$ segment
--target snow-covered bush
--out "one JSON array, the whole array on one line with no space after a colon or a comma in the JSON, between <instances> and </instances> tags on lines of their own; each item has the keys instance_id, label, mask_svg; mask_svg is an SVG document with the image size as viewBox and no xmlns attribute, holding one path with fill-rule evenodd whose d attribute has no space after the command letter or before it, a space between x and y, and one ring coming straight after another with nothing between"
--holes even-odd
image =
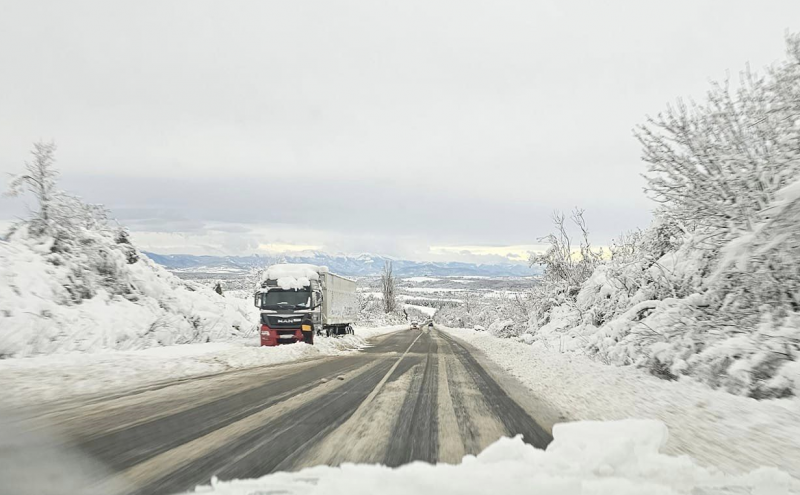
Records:
<instances>
[{"instance_id":1,"label":"snow-covered bush","mask_svg":"<svg viewBox=\"0 0 800 495\"><path fill-rule=\"evenodd\" d=\"M533 256L531 262L544 266L544 276L533 288L527 306L527 325L520 340L562 350L580 349L610 364L643 366L666 380L688 375L731 392L764 398L800 395L800 119L800 35L788 37L788 60L769 69L763 77L746 71L737 90L721 84L714 84L704 103L677 104L639 128L638 135L649 172L645 175L651 196L659 203L652 226L644 232L626 233L612 243L609 256L603 256L589 248L582 216L573 219L584 235L579 248L573 248L562 216L556 216L556 232L546 238L551 245L545 254ZM441 315L457 326L483 325L503 336L519 336L519 330L505 331L503 312L513 313L516 309L508 302L488 324L466 308Z\"/></svg>"},{"instance_id":2,"label":"snow-covered bush","mask_svg":"<svg viewBox=\"0 0 800 495\"><path fill-rule=\"evenodd\" d=\"M378 327L402 324L406 322L406 316L400 309L396 309L390 313L386 313L382 297L376 297L373 295L365 295L359 292L358 296L359 302L359 314L356 324L367 327Z\"/></svg>"},{"instance_id":3,"label":"snow-covered bush","mask_svg":"<svg viewBox=\"0 0 800 495\"><path fill-rule=\"evenodd\" d=\"M732 391L762 398L800 393L800 376L796 371L800 345L797 313L800 309L800 204L800 35L788 39L788 59L760 77L746 71L736 92L723 85L714 85L704 104L678 105L640 129L645 161L649 164L648 187L655 199L664 205L661 215L684 229L684 244L674 252L667 266L675 301L658 308L641 323L654 329L653 343L646 349L647 365L670 376L688 374Z\"/></svg>"},{"instance_id":4,"label":"snow-covered bush","mask_svg":"<svg viewBox=\"0 0 800 495\"><path fill-rule=\"evenodd\" d=\"M251 310L251 301L220 297L208 288L182 281L148 259L135 248L124 229L110 227L105 209L99 206L88 205L56 188L56 173L53 167L54 146L38 144L34 151L34 160L27 168L27 173L12 182L12 193L19 193L24 185L30 186L40 210L29 220L20 222L11 229L5 241L0 241L0 357L23 356L46 353L103 349L130 349L163 345L228 339L235 336L254 335L258 316Z\"/></svg>"},{"instance_id":5,"label":"snow-covered bush","mask_svg":"<svg viewBox=\"0 0 800 495\"><path fill-rule=\"evenodd\" d=\"M521 296L519 295L512 299L504 299L484 298L469 292L463 292L463 302L459 305L448 304L438 309L433 318L435 322L448 327L459 328L476 328L487 329L489 333L501 337L508 338L520 336L528 327L530 307L529 295Z\"/></svg>"}]
</instances>

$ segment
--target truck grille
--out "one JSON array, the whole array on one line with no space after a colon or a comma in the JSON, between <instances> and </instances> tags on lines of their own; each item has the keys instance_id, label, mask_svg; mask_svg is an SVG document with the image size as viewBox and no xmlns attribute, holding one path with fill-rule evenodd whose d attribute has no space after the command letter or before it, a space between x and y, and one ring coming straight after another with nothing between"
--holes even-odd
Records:
<instances>
[{"instance_id":1,"label":"truck grille","mask_svg":"<svg viewBox=\"0 0 800 495\"><path fill-rule=\"evenodd\" d=\"M300 328L302 320L304 315L284 314L285 315L277 314L262 314L262 322L271 328L279 329L282 328L290 328L295 329Z\"/></svg>"}]
</instances>

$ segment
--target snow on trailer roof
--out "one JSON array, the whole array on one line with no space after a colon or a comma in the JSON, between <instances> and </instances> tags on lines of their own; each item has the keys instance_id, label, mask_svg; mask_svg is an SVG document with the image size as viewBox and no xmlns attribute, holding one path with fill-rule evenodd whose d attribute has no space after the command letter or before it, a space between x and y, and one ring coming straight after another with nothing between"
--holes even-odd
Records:
<instances>
[{"instance_id":1,"label":"snow on trailer roof","mask_svg":"<svg viewBox=\"0 0 800 495\"><path fill-rule=\"evenodd\" d=\"M269 280L276 280L278 286L284 290L299 289L309 285L311 280L319 280L319 274L328 272L328 268L324 266L319 266L308 264L277 264L268 267L262 275L262 282Z\"/></svg>"}]
</instances>

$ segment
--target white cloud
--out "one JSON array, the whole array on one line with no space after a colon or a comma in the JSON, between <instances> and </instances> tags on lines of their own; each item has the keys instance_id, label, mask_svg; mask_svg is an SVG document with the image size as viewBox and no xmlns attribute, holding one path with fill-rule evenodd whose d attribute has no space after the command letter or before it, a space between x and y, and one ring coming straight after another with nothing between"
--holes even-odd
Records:
<instances>
[{"instance_id":1,"label":"white cloud","mask_svg":"<svg viewBox=\"0 0 800 495\"><path fill-rule=\"evenodd\" d=\"M290 253L308 251L314 251L321 250L324 246L316 245L304 245L285 243L270 243L266 244L260 244L257 249L267 253Z\"/></svg>"},{"instance_id":2,"label":"white cloud","mask_svg":"<svg viewBox=\"0 0 800 495\"><path fill-rule=\"evenodd\" d=\"M417 258L448 256L521 257L520 249L550 231L550 211L584 207L595 244L605 244L620 231L648 225L650 205L642 193L640 150L630 128L678 96L703 97L709 78L720 79L744 66L761 67L782 56L784 29L800 29L800 2L786 2L765 8L741 0L726 1L725 8L684 0L663 4L631 1L589 2L422 2L283 2L241 1L235 5L205 0L118 2L46 0L8 3L0 17L0 94L5 96L0 114L0 176L19 170L33 140L54 138L66 186L91 202L103 202L152 249L238 252L271 243L316 246L349 252L370 251ZM487 246L512 246L508 251L430 250L430 246ZM1 200L0 219L11 219L19 208Z\"/></svg>"},{"instance_id":3,"label":"white cloud","mask_svg":"<svg viewBox=\"0 0 800 495\"><path fill-rule=\"evenodd\" d=\"M430 246L431 253L441 255L467 254L477 256L492 256L504 258L511 261L527 261L531 253L541 253L548 249L546 245L533 244L529 245L488 246Z\"/></svg>"}]
</instances>

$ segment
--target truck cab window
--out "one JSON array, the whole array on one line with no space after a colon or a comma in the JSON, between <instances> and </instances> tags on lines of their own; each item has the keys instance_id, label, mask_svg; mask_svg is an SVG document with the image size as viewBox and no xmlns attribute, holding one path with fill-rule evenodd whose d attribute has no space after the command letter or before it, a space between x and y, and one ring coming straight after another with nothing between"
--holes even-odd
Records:
<instances>
[{"instance_id":1,"label":"truck cab window","mask_svg":"<svg viewBox=\"0 0 800 495\"><path fill-rule=\"evenodd\" d=\"M280 289L271 289L263 295L262 308L274 310L283 309L309 309L311 306L311 292L308 290L298 290L292 289L288 290Z\"/></svg>"}]
</instances>

